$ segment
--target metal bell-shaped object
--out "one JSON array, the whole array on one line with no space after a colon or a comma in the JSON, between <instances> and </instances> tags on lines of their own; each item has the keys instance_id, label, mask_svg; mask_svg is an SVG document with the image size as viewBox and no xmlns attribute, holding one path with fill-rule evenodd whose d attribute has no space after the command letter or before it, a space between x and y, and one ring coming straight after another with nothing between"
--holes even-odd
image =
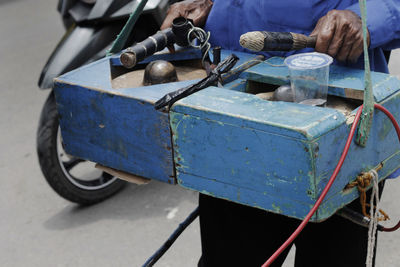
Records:
<instances>
[{"instance_id":1,"label":"metal bell-shaped object","mask_svg":"<svg viewBox=\"0 0 400 267\"><path fill-rule=\"evenodd\" d=\"M172 82L178 81L177 74L175 67L170 62L162 60L155 60L157 61L150 62L146 67L143 80L143 85L151 85Z\"/></svg>"}]
</instances>

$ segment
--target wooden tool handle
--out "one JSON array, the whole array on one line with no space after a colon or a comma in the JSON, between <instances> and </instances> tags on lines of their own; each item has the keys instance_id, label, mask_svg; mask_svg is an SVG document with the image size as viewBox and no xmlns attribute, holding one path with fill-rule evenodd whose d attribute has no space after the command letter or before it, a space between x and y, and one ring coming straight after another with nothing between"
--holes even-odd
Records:
<instances>
[{"instance_id":1,"label":"wooden tool handle","mask_svg":"<svg viewBox=\"0 0 400 267\"><path fill-rule=\"evenodd\" d=\"M243 34L240 38L240 43L242 47L249 49L253 51L286 51L297 50L309 47L314 49L316 41L316 37L312 37L301 34L288 32L278 32L260 31L255 32L250 32Z\"/></svg>"}]
</instances>

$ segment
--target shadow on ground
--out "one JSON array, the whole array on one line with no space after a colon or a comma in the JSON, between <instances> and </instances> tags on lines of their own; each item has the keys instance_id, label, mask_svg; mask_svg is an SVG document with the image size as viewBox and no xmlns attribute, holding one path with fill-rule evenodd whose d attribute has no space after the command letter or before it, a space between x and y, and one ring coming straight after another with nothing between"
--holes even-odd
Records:
<instances>
[{"instance_id":1,"label":"shadow on ground","mask_svg":"<svg viewBox=\"0 0 400 267\"><path fill-rule=\"evenodd\" d=\"M105 219L112 220L125 220L134 221L139 219L143 219L155 217L165 217L172 208L177 206L184 201L188 201L193 204L197 204L197 193L186 190L178 186L174 186L158 182L152 181L150 184L138 186L130 184L122 191L113 197L100 203L90 206L80 206L72 203L44 222L44 227L51 230L62 230L80 227L84 225L91 224Z\"/></svg>"}]
</instances>

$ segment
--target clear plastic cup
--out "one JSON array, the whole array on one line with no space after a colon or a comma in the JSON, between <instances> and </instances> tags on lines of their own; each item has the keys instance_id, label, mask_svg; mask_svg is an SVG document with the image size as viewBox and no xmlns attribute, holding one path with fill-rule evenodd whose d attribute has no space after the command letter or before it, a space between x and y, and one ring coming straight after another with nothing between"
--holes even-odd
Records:
<instances>
[{"instance_id":1,"label":"clear plastic cup","mask_svg":"<svg viewBox=\"0 0 400 267\"><path fill-rule=\"evenodd\" d=\"M329 55L314 52L312 53L305 53L293 55L286 58L284 62L289 68L290 79L294 100L294 102L316 106L326 106L329 76L329 67L333 60Z\"/></svg>"}]
</instances>

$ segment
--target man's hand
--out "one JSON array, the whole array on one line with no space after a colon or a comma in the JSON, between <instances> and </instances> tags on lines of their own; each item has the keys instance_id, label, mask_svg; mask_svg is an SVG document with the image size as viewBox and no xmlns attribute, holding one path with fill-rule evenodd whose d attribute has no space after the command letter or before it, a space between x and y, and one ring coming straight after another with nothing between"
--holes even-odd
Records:
<instances>
[{"instance_id":1,"label":"man's hand","mask_svg":"<svg viewBox=\"0 0 400 267\"><path fill-rule=\"evenodd\" d=\"M199 27L204 26L209 13L213 4L210 0L187 0L185 1L179 2L172 5L169 9L166 17L161 27L162 30L168 28L172 26L172 21L176 18L181 16L193 20L194 25Z\"/></svg>"},{"instance_id":2,"label":"man's hand","mask_svg":"<svg viewBox=\"0 0 400 267\"><path fill-rule=\"evenodd\" d=\"M315 28L309 36L316 36L317 38L315 50L318 52L326 53L340 61L345 62L345 61L356 62L363 51L363 38L361 18L353 12L348 10L330 10L324 17L320 18ZM369 32L367 38L368 46L370 42Z\"/></svg>"}]
</instances>

